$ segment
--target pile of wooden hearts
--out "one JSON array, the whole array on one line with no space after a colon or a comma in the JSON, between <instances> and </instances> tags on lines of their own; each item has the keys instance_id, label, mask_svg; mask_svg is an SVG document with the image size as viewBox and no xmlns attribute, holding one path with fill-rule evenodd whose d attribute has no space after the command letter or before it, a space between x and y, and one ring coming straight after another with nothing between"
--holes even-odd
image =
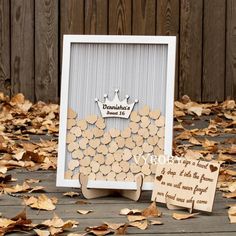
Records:
<instances>
[{"instance_id":1,"label":"pile of wooden hearts","mask_svg":"<svg viewBox=\"0 0 236 236\"><path fill-rule=\"evenodd\" d=\"M67 149L71 154L71 159L68 163L67 170L65 174L65 178L72 179L78 179L78 172L85 174L92 180L127 181L131 182L135 180L135 175L139 173L144 173L144 182L152 182L154 177L156 164L150 162L151 158L148 158L148 155L158 155L163 153L164 143L164 133L165 119L161 115L159 110L151 111L148 106L145 106L137 112L133 111L130 116L129 126L122 131L113 128L105 132L106 125L105 120L101 117L94 115L89 116L83 120L76 120L77 114L71 109L68 110L68 114L67 127L68 131L67 136ZM143 156L147 159L146 163L142 156ZM137 158L133 159L135 155Z\"/></svg>"}]
</instances>

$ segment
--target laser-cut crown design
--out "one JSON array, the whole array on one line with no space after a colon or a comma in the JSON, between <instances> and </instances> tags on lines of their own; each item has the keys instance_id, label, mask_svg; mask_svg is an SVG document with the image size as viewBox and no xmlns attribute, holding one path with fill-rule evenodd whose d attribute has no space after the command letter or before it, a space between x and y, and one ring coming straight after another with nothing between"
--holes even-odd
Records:
<instances>
[{"instance_id":1,"label":"laser-cut crown design","mask_svg":"<svg viewBox=\"0 0 236 236\"><path fill-rule=\"evenodd\" d=\"M130 115L133 109L135 104L139 102L138 101L137 99L132 103L128 104L129 95L126 95L124 100L120 101L118 94L119 93L119 89L116 89L115 91L115 95L113 100L109 100L107 94L104 94L104 102L99 101L98 97L94 100L97 102L103 118L110 117L129 118Z\"/></svg>"}]
</instances>

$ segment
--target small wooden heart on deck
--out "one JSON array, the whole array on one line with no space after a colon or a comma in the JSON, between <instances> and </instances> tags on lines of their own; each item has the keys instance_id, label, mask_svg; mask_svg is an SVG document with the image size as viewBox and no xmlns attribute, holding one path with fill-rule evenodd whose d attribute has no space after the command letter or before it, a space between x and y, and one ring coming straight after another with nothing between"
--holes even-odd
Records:
<instances>
[{"instance_id":1,"label":"small wooden heart on deck","mask_svg":"<svg viewBox=\"0 0 236 236\"><path fill-rule=\"evenodd\" d=\"M156 176L156 180L161 181L163 177L162 175L158 175L160 176Z\"/></svg>"},{"instance_id":2,"label":"small wooden heart on deck","mask_svg":"<svg viewBox=\"0 0 236 236\"><path fill-rule=\"evenodd\" d=\"M211 164L209 167L212 173L213 172L214 172L218 170L219 169L215 166Z\"/></svg>"}]
</instances>

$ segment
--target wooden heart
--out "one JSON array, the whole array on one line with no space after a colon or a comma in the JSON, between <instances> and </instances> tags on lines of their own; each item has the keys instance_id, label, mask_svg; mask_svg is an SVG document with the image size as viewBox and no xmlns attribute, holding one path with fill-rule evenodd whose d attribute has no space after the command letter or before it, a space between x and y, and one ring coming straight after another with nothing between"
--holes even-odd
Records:
<instances>
[{"instance_id":1,"label":"wooden heart","mask_svg":"<svg viewBox=\"0 0 236 236\"><path fill-rule=\"evenodd\" d=\"M90 124L94 124L97 120L97 116L95 115L91 115L87 117L86 116L86 121Z\"/></svg>"},{"instance_id":2,"label":"wooden heart","mask_svg":"<svg viewBox=\"0 0 236 236\"><path fill-rule=\"evenodd\" d=\"M103 137L101 139L101 143L103 144L107 144L111 142L111 137L109 133L104 133Z\"/></svg>"},{"instance_id":3,"label":"wooden heart","mask_svg":"<svg viewBox=\"0 0 236 236\"><path fill-rule=\"evenodd\" d=\"M118 137L120 134L120 130L113 128L112 129L111 128L109 132L112 138Z\"/></svg>"},{"instance_id":4,"label":"wooden heart","mask_svg":"<svg viewBox=\"0 0 236 236\"><path fill-rule=\"evenodd\" d=\"M78 127L82 130L86 130L87 128L87 124L86 120L78 120L77 123Z\"/></svg>"},{"instance_id":5,"label":"wooden heart","mask_svg":"<svg viewBox=\"0 0 236 236\"><path fill-rule=\"evenodd\" d=\"M139 110L139 115L144 116L150 115L149 114L150 110L149 106L145 105L144 107Z\"/></svg>"},{"instance_id":6,"label":"wooden heart","mask_svg":"<svg viewBox=\"0 0 236 236\"><path fill-rule=\"evenodd\" d=\"M219 169L215 166L211 164L210 163L209 169L210 167L211 172L214 172L218 170Z\"/></svg>"},{"instance_id":7,"label":"wooden heart","mask_svg":"<svg viewBox=\"0 0 236 236\"><path fill-rule=\"evenodd\" d=\"M161 181L163 177L162 175L158 175L160 176L156 176L156 180Z\"/></svg>"},{"instance_id":8,"label":"wooden heart","mask_svg":"<svg viewBox=\"0 0 236 236\"><path fill-rule=\"evenodd\" d=\"M77 114L75 111L70 108L68 108L67 117L68 119L72 119L76 118Z\"/></svg>"},{"instance_id":9,"label":"wooden heart","mask_svg":"<svg viewBox=\"0 0 236 236\"><path fill-rule=\"evenodd\" d=\"M133 111L130 116L130 120L137 123L138 122L140 121L140 117L136 111Z\"/></svg>"},{"instance_id":10,"label":"wooden heart","mask_svg":"<svg viewBox=\"0 0 236 236\"><path fill-rule=\"evenodd\" d=\"M160 114L160 110L153 110L155 111L151 111L149 114L149 116L150 118L155 120L159 118Z\"/></svg>"},{"instance_id":11,"label":"wooden heart","mask_svg":"<svg viewBox=\"0 0 236 236\"><path fill-rule=\"evenodd\" d=\"M100 139L92 139L89 141L89 145L93 148L96 149L100 144Z\"/></svg>"},{"instance_id":12,"label":"wooden heart","mask_svg":"<svg viewBox=\"0 0 236 236\"><path fill-rule=\"evenodd\" d=\"M67 129L71 129L72 127L76 125L76 120L74 119L67 119Z\"/></svg>"}]
</instances>

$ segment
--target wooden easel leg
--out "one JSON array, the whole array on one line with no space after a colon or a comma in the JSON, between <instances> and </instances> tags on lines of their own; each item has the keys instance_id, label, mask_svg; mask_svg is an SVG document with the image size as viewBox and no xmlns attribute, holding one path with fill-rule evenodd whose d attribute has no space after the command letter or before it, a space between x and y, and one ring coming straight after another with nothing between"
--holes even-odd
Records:
<instances>
[{"instance_id":1,"label":"wooden easel leg","mask_svg":"<svg viewBox=\"0 0 236 236\"><path fill-rule=\"evenodd\" d=\"M87 187L88 181L88 177L82 174L79 174L79 179L81 187L81 189L83 196L87 199L91 199L95 198L104 197L110 195L114 193L115 192L111 190L101 189L88 189Z\"/></svg>"},{"instance_id":2,"label":"wooden easel leg","mask_svg":"<svg viewBox=\"0 0 236 236\"><path fill-rule=\"evenodd\" d=\"M171 200L167 198L166 199L166 205L169 210L177 210L186 209L186 207L177 206L172 204L171 205ZM190 208L187 208L190 214L192 213L194 205L194 201L193 200Z\"/></svg>"},{"instance_id":3,"label":"wooden easel leg","mask_svg":"<svg viewBox=\"0 0 236 236\"><path fill-rule=\"evenodd\" d=\"M137 201L139 200L142 190L143 181L143 177L141 174L136 176L137 189L135 190L122 190L119 192L121 196L125 197L132 200Z\"/></svg>"}]
</instances>

